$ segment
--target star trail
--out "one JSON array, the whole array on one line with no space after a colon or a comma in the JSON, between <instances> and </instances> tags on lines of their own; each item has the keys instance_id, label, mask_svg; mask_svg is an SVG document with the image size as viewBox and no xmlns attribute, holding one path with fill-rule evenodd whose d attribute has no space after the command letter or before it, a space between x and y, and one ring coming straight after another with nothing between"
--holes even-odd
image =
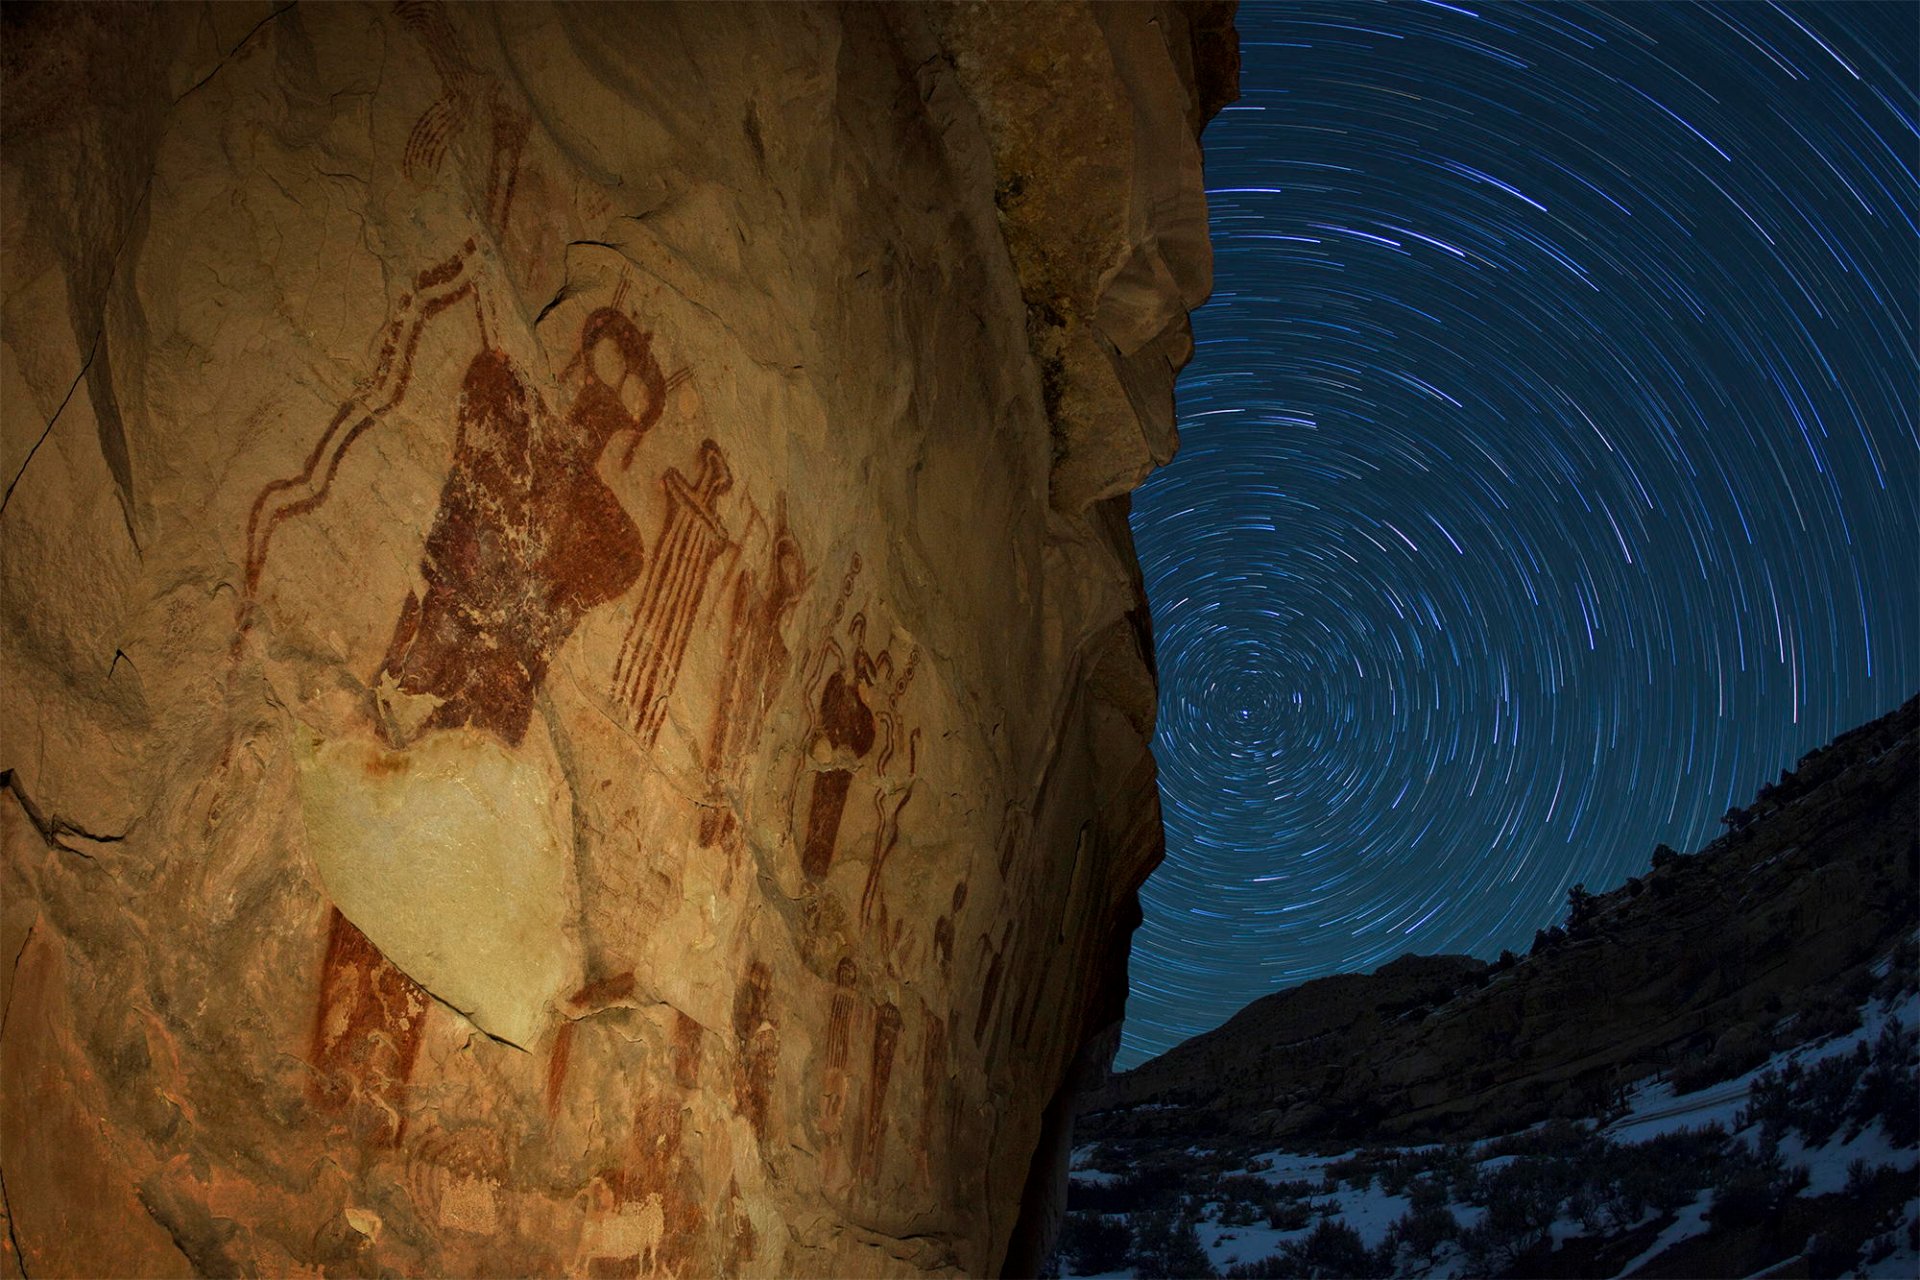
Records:
<instances>
[{"instance_id":1,"label":"star trail","mask_svg":"<svg viewBox=\"0 0 1920 1280\"><path fill-rule=\"evenodd\" d=\"M1917 6L1242 4L1243 94L1205 134L1217 290L1195 319L1198 354L1180 382L1182 450L1136 494L1133 522L1155 620L1162 703L1157 741L1169 855L1145 889L1120 1066L1135 1065L1276 989L1418 953L1523 951L1577 882L1608 889L1645 867L1657 842L1692 851L1716 835L1721 815L1806 751L1896 705L1920 686L1920 437L1916 437Z\"/></svg>"}]
</instances>

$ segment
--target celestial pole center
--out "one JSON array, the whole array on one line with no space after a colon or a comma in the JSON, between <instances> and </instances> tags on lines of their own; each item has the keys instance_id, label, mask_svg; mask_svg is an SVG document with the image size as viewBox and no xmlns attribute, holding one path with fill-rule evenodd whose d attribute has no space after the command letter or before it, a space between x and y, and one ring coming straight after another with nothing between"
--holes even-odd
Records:
<instances>
[{"instance_id":1,"label":"celestial pole center","mask_svg":"<svg viewBox=\"0 0 1920 1280\"><path fill-rule=\"evenodd\" d=\"M1916 6L1308 4L1242 3L1243 91L1204 137L1217 288L1195 319L1197 355L1179 383L1182 449L1136 493L1133 521L1154 617L1161 692L1158 737L1168 859L1145 887L1120 1067L1136 1065L1275 989L1417 953L1522 951L1577 884L1609 888L1645 867L1657 842L1690 851L1714 836L1720 816L1808 750L1896 705L1920 686L1920 443L1914 351L1920 209Z\"/></svg>"}]
</instances>

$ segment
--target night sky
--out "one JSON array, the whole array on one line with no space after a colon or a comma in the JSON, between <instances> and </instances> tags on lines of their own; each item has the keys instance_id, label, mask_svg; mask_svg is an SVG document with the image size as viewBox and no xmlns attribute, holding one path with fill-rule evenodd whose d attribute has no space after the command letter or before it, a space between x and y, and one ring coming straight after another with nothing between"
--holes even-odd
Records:
<instances>
[{"instance_id":1,"label":"night sky","mask_svg":"<svg viewBox=\"0 0 1920 1280\"><path fill-rule=\"evenodd\" d=\"M1371 969L1403 953L1523 951L1577 882L1608 889L1644 868L1657 841L1691 851L1717 834L1719 816L1809 749L1895 706L1920 686L1920 445L1914 353L1917 262L1916 6L1703 7L1269 4L1241 5L1242 97L1204 135L1217 272L1214 299L1194 316L1199 352L1179 384L1182 450L1136 494L1134 525L1157 629L1167 861L1144 888L1121 1067L1214 1026L1257 996L1322 975Z\"/></svg>"}]
</instances>

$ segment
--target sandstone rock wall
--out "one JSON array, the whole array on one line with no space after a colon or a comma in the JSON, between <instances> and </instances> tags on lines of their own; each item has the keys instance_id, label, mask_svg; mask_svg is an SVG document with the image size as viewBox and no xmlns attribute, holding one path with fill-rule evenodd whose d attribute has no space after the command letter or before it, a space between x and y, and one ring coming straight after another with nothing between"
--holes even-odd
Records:
<instances>
[{"instance_id":1,"label":"sandstone rock wall","mask_svg":"<svg viewBox=\"0 0 1920 1280\"><path fill-rule=\"evenodd\" d=\"M1233 85L1231 11L1219 6L449 6L409 3L8 7L5 32L0 580L0 983L6 1274L372 1273L628 1275L990 1273L1038 1247L1064 1082L1111 1049L1139 883L1159 856L1150 640L1124 496L1173 446L1171 390L1210 271L1196 134Z\"/></svg>"}]
</instances>

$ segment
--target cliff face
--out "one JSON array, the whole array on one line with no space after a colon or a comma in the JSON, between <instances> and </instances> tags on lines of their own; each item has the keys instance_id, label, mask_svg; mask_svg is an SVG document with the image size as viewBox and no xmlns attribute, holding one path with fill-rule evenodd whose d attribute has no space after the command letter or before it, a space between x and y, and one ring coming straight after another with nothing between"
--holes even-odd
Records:
<instances>
[{"instance_id":1,"label":"cliff face","mask_svg":"<svg viewBox=\"0 0 1920 1280\"><path fill-rule=\"evenodd\" d=\"M1171 383L1210 274L1196 133L1233 90L1231 11L1205 5L457 7L405 4L9 8L6 35L0 667L5 1255L7 1274L354 1271L635 1275L987 1272L1038 1247L1069 1079L1110 1056L1139 884L1159 856L1150 641L1124 496L1172 447Z\"/></svg>"},{"instance_id":2,"label":"cliff face","mask_svg":"<svg viewBox=\"0 0 1920 1280\"><path fill-rule=\"evenodd\" d=\"M1550 1116L1588 1115L1633 1081L1667 1068L1698 1083L1748 1071L1775 1049L1816 1035L1824 1017L1857 1005L1873 965L1913 932L1920 910L1916 887L1920 828L1920 698L1808 755L1748 810L1729 813L1729 833L1691 858L1664 851L1647 877L1593 898L1570 930L1510 966L1491 967L1467 957L1405 957L1368 976L1341 975L1265 997L1223 1026L1105 1084L1088 1102L1076 1140L1163 1134L1239 1136L1336 1143L1483 1136L1512 1131Z\"/></svg>"}]
</instances>

